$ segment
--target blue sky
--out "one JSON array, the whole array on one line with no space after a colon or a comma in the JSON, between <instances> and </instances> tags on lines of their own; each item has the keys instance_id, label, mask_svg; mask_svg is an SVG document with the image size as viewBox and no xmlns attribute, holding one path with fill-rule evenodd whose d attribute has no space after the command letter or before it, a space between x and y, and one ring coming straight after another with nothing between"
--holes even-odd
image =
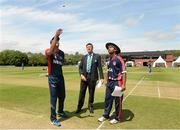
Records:
<instances>
[{"instance_id":1,"label":"blue sky","mask_svg":"<svg viewBox=\"0 0 180 130\"><path fill-rule=\"evenodd\" d=\"M13 0L9 1L5 0L0 0L0 43L1 45L0 50L9 49L13 49L28 52L44 52L45 49L49 47L49 42L57 28L63 28L64 32L61 37L60 48L66 53L74 53L76 52L85 53L85 47L86 43L90 42L94 44L94 51L98 53L107 53L105 47L105 43L109 42L113 42L120 46L120 47L123 52L132 51L144 51L176 49L180 49L180 0Z\"/></svg>"}]
</instances>

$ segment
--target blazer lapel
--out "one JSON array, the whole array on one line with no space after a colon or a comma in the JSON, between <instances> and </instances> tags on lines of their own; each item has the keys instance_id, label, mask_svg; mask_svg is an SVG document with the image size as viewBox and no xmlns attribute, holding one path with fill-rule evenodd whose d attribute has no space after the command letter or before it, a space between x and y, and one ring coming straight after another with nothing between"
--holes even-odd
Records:
<instances>
[{"instance_id":1,"label":"blazer lapel","mask_svg":"<svg viewBox=\"0 0 180 130\"><path fill-rule=\"evenodd\" d=\"M84 61L85 59L84 63L85 71L86 73L87 63L87 56L89 55L85 55Z\"/></svg>"}]
</instances>

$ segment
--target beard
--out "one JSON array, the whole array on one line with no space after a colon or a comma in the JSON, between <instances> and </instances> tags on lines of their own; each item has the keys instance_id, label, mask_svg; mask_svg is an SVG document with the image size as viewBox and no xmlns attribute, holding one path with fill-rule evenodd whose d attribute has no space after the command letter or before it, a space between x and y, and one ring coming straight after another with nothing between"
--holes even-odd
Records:
<instances>
[{"instance_id":1,"label":"beard","mask_svg":"<svg viewBox=\"0 0 180 130\"><path fill-rule=\"evenodd\" d=\"M115 51L108 51L108 52L110 55L115 53L113 52Z\"/></svg>"}]
</instances>

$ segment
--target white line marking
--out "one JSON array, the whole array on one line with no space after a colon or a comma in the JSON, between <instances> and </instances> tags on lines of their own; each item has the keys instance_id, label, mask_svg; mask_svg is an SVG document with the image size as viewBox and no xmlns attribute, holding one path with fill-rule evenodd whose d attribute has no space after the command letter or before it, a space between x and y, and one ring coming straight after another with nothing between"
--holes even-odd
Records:
<instances>
[{"instance_id":1,"label":"white line marking","mask_svg":"<svg viewBox=\"0 0 180 130\"><path fill-rule=\"evenodd\" d=\"M158 92L158 96L160 99L161 96L159 86L159 81L157 81Z\"/></svg>"},{"instance_id":2,"label":"white line marking","mask_svg":"<svg viewBox=\"0 0 180 130\"><path fill-rule=\"evenodd\" d=\"M123 100L123 102L128 98L126 97L130 97L128 96L132 94L132 93L143 80L144 80L145 76L143 76L138 82L135 86L128 94ZM96 130L98 130L102 127L105 122L104 120L98 127ZM110 115L115 111L113 110Z\"/></svg>"},{"instance_id":3,"label":"white line marking","mask_svg":"<svg viewBox=\"0 0 180 130\"><path fill-rule=\"evenodd\" d=\"M130 94L131 95L133 91L137 88L140 83L141 85L142 80L143 81L145 77L144 75L141 79L135 86L124 99L123 102L127 99L127 96L128 98Z\"/></svg>"},{"instance_id":4,"label":"white line marking","mask_svg":"<svg viewBox=\"0 0 180 130\"><path fill-rule=\"evenodd\" d=\"M157 96L153 96L147 95L143 94L145 95L132 94L130 95L135 96L140 96L147 97L160 98ZM180 100L180 98L170 97L162 97L161 95L161 98L165 99L169 99Z\"/></svg>"}]
</instances>

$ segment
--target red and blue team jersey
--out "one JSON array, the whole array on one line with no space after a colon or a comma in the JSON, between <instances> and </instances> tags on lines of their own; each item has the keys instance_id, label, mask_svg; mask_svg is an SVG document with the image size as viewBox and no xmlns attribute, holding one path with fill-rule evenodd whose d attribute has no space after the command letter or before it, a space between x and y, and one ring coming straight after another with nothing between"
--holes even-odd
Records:
<instances>
[{"instance_id":1,"label":"red and blue team jersey","mask_svg":"<svg viewBox=\"0 0 180 130\"><path fill-rule=\"evenodd\" d=\"M121 87L123 83L123 73L127 72L125 70L125 65L123 60L121 56L117 55L114 57L109 59L108 66L108 80L111 80L118 81L118 83Z\"/></svg>"},{"instance_id":2,"label":"red and blue team jersey","mask_svg":"<svg viewBox=\"0 0 180 130\"><path fill-rule=\"evenodd\" d=\"M51 76L58 77L63 76L62 67L64 60L64 52L60 50L56 53L50 54L52 55L47 55L47 54L49 50L50 49L46 49L45 53L48 61L48 75Z\"/></svg>"}]
</instances>

